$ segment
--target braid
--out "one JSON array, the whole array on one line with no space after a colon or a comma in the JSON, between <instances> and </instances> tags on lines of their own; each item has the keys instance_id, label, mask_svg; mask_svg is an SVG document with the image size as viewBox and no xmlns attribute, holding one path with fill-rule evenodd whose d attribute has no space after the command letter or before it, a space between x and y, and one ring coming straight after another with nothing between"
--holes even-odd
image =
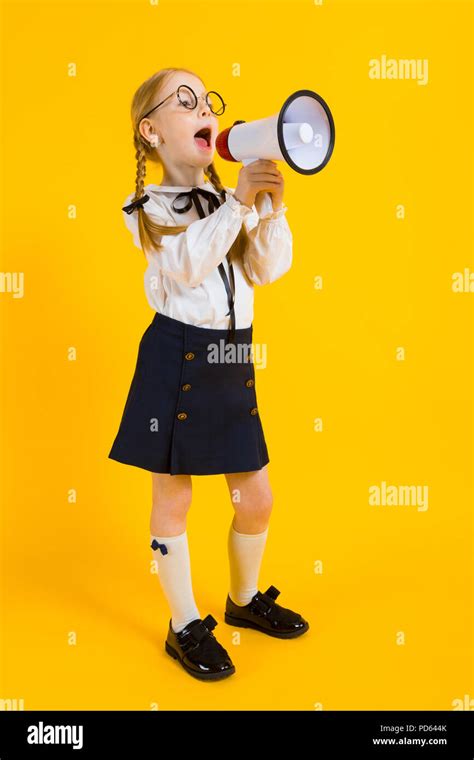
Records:
<instances>
[{"instance_id":1,"label":"braid","mask_svg":"<svg viewBox=\"0 0 474 760\"><path fill-rule=\"evenodd\" d=\"M223 192L224 188L221 181L219 176L213 163L211 163L208 167L204 169L205 176L207 176L218 193L219 192Z\"/></svg>"},{"instance_id":2,"label":"braid","mask_svg":"<svg viewBox=\"0 0 474 760\"><path fill-rule=\"evenodd\" d=\"M138 214L138 230L141 247L144 255L148 252L159 252L163 249L160 240L162 235L170 235L177 234L187 229L186 225L172 226L156 224L146 212L143 206L139 206L137 210ZM144 190L146 174L146 169L147 151L151 151L147 143L143 143L140 137L134 136L134 142L136 149L135 157L137 161L135 187L135 193L133 201L137 200L144 195Z\"/></svg>"},{"instance_id":3,"label":"braid","mask_svg":"<svg viewBox=\"0 0 474 760\"><path fill-rule=\"evenodd\" d=\"M246 273L243 264L245 254L245 250L248 240L248 234L243 222L238 235L234 241L230 249L228 254L230 262L239 262L241 267L242 273L250 287L252 282ZM213 162L208 167L204 169L205 176L209 178L210 182L218 193L223 193L225 189L218 174Z\"/></svg>"},{"instance_id":4,"label":"braid","mask_svg":"<svg viewBox=\"0 0 474 760\"><path fill-rule=\"evenodd\" d=\"M146 172L146 152L142 144L140 144L136 152L135 157L137 162L136 175L136 183L135 196L133 200L136 200L143 196L143 192L144 188Z\"/></svg>"}]
</instances>

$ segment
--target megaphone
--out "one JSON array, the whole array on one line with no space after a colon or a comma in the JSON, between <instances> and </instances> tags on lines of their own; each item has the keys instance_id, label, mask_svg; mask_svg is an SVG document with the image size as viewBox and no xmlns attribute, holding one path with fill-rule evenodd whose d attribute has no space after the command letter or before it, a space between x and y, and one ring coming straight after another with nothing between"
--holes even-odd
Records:
<instances>
[{"instance_id":1,"label":"megaphone","mask_svg":"<svg viewBox=\"0 0 474 760\"><path fill-rule=\"evenodd\" d=\"M312 90L303 89L295 92L287 98L279 112L269 117L249 122L238 121L218 134L216 140L216 149L220 157L229 161L239 161L246 165L260 159L283 160L298 173L309 175L317 173L326 166L333 152L335 137L334 121L330 109L322 97Z\"/></svg>"}]
</instances>

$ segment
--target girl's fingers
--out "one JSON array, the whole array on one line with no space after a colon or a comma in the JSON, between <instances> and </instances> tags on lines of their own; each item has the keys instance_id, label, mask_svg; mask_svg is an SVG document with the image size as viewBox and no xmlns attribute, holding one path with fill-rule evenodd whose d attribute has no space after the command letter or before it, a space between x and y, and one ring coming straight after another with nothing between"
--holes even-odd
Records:
<instances>
[{"instance_id":1,"label":"girl's fingers","mask_svg":"<svg viewBox=\"0 0 474 760\"><path fill-rule=\"evenodd\" d=\"M267 185L274 187L279 187L283 184L282 180L277 179L273 180L267 179L268 180L263 180L258 182L252 183L251 184L251 185L253 189L258 188L262 188L266 186Z\"/></svg>"},{"instance_id":2,"label":"girl's fingers","mask_svg":"<svg viewBox=\"0 0 474 760\"><path fill-rule=\"evenodd\" d=\"M261 181L265 181L269 179L275 180L282 176L282 175L276 173L264 172L260 172L251 175L251 180L254 182Z\"/></svg>"},{"instance_id":3,"label":"girl's fingers","mask_svg":"<svg viewBox=\"0 0 474 760\"><path fill-rule=\"evenodd\" d=\"M257 192L257 193L261 191L263 192L271 190L274 191L278 190L281 186L280 183L268 182L264 182L266 183L260 183L252 187L253 191Z\"/></svg>"},{"instance_id":4,"label":"girl's fingers","mask_svg":"<svg viewBox=\"0 0 474 760\"><path fill-rule=\"evenodd\" d=\"M258 173L269 173L274 174L279 173L278 167L271 162L262 162L262 164L254 166L250 172L251 174Z\"/></svg>"},{"instance_id":5,"label":"girl's fingers","mask_svg":"<svg viewBox=\"0 0 474 760\"><path fill-rule=\"evenodd\" d=\"M271 178L275 180L283 176L279 173L267 172L260 172L250 175L250 179L253 181L254 180Z\"/></svg>"},{"instance_id":6,"label":"girl's fingers","mask_svg":"<svg viewBox=\"0 0 474 760\"><path fill-rule=\"evenodd\" d=\"M263 189L268 186L275 187L275 188L281 186L281 182L277 181L266 180L266 181L259 182L255 183L252 183L252 189L254 190Z\"/></svg>"}]
</instances>

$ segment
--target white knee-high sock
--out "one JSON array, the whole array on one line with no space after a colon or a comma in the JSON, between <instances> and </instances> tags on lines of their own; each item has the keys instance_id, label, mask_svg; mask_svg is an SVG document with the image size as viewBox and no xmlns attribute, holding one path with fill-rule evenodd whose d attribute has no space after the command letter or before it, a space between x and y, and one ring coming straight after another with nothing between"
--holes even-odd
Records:
<instances>
[{"instance_id":1,"label":"white knee-high sock","mask_svg":"<svg viewBox=\"0 0 474 760\"><path fill-rule=\"evenodd\" d=\"M158 566L158 574L161 585L171 610L171 624L174 631L179 633L189 622L201 616L195 602L192 586L189 549L186 529L182 534L171 536L157 536L151 535L151 543L155 540L161 545L165 545L167 553L163 554L158 546L153 550Z\"/></svg>"},{"instance_id":2,"label":"white knee-high sock","mask_svg":"<svg viewBox=\"0 0 474 760\"><path fill-rule=\"evenodd\" d=\"M230 569L230 585L229 596L234 603L241 606L247 605L258 589L258 579L260 567L267 538L269 526L262 532L255 534L244 534L236 531L232 520L228 536L228 550Z\"/></svg>"}]
</instances>

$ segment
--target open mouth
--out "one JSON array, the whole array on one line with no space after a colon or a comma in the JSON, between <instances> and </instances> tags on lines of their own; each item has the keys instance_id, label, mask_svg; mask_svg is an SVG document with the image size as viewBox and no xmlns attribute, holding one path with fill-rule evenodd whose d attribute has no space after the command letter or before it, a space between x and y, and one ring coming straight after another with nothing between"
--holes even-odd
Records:
<instances>
[{"instance_id":1,"label":"open mouth","mask_svg":"<svg viewBox=\"0 0 474 760\"><path fill-rule=\"evenodd\" d=\"M203 148L207 148L206 149L211 147L211 130L207 127L202 129L195 133L194 139L199 148Z\"/></svg>"}]
</instances>

